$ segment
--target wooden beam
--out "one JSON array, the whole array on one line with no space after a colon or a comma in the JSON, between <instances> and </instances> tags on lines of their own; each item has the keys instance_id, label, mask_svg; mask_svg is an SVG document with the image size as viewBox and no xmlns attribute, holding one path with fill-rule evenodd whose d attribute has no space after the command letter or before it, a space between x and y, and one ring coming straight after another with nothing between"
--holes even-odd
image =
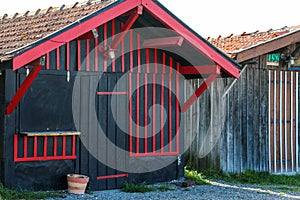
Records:
<instances>
[{"instance_id":1,"label":"wooden beam","mask_svg":"<svg viewBox=\"0 0 300 200\"><path fill-rule=\"evenodd\" d=\"M98 37L98 31L96 29L92 29L94 30L89 31L83 35L79 36L78 39L78 40L82 40L93 39Z\"/></svg>"},{"instance_id":2,"label":"wooden beam","mask_svg":"<svg viewBox=\"0 0 300 200\"><path fill-rule=\"evenodd\" d=\"M217 77L220 73L220 69L217 69L217 72L210 75L201 85L194 93L183 105L181 109L181 112L186 112L191 105L196 101L211 84Z\"/></svg>"},{"instance_id":3,"label":"wooden beam","mask_svg":"<svg viewBox=\"0 0 300 200\"><path fill-rule=\"evenodd\" d=\"M148 39L144 40L143 47L144 48L160 48L176 46L182 46L182 44L184 40L184 38L180 36L176 36L174 37L156 38L152 39Z\"/></svg>"},{"instance_id":4,"label":"wooden beam","mask_svg":"<svg viewBox=\"0 0 300 200\"><path fill-rule=\"evenodd\" d=\"M8 105L7 104L6 110L6 114L9 115L11 114L19 103L22 98L31 85L34 80L43 66L41 65L40 65L32 68L32 69L21 85L19 89L18 89L16 93Z\"/></svg>"},{"instance_id":5,"label":"wooden beam","mask_svg":"<svg viewBox=\"0 0 300 200\"><path fill-rule=\"evenodd\" d=\"M268 53L285 47L296 43L300 41L300 31L298 31L293 33L276 39L276 38L270 41L254 47L243 51L239 53L238 54L236 60L240 63L245 61Z\"/></svg>"},{"instance_id":6,"label":"wooden beam","mask_svg":"<svg viewBox=\"0 0 300 200\"><path fill-rule=\"evenodd\" d=\"M117 48L117 47L119 44L124 38L127 33L141 14L143 13L143 5L142 7L141 5L136 8L136 11L131 14L122 28L121 33L118 34L112 42L113 43L109 46L113 49Z\"/></svg>"},{"instance_id":7,"label":"wooden beam","mask_svg":"<svg viewBox=\"0 0 300 200\"><path fill-rule=\"evenodd\" d=\"M190 75L201 74L201 75L205 74L209 74L216 73L217 68L218 67L213 65L211 66L184 66L180 67L179 72L184 75Z\"/></svg>"}]
</instances>

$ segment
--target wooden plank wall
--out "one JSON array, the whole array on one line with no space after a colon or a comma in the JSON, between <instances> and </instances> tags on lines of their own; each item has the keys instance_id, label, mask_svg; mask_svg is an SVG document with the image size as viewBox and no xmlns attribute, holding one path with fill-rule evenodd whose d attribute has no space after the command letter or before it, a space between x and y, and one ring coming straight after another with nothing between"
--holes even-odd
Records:
<instances>
[{"instance_id":1,"label":"wooden plank wall","mask_svg":"<svg viewBox=\"0 0 300 200\"><path fill-rule=\"evenodd\" d=\"M192 109L189 110L186 119L186 124L190 123L191 128L186 128L186 132L191 136L191 130L198 130L195 140L187 152L187 162L197 169L201 169L214 168L229 172L241 172L247 169L262 171L268 171L268 158L269 154L268 145L268 70L265 68L258 68L261 63L265 63L264 58L266 57L261 57L258 63L249 65L240 78L234 85L224 99L218 97L224 93L224 88L234 80L230 79L220 79L214 82L210 87L199 99ZM214 137L204 143L213 143L219 138L214 147L209 154L203 157L200 150L206 134L212 131ZM223 123L220 136L218 135L219 129L215 123ZM223 101L222 111L216 109L216 105ZM222 112L224 112L225 121L222 122ZM197 119L195 116L199 116ZM211 125L211 130L209 128Z\"/></svg>"}]
</instances>

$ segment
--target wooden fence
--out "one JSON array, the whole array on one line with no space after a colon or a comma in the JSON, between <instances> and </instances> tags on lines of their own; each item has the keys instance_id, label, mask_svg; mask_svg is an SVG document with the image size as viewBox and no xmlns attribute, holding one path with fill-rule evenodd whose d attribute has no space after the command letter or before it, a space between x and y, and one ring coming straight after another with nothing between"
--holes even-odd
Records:
<instances>
[{"instance_id":1,"label":"wooden fence","mask_svg":"<svg viewBox=\"0 0 300 200\"><path fill-rule=\"evenodd\" d=\"M274 91L270 91L269 87L274 87L269 79L270 75L273 71L266 68L259 68L259 63L248 66L237 82L233 86L227 94L223 96L227 86L231 84L232 79L220 79L213 83L210 87L199 99L188 112L186 116L186 124L185 131L187 134L186 141L193 141L187 152L187 162L191 164L198 169L214 168L229 172L241 172L247 169L262 171L278 172L278 166L276 171L271 167L274 147L268 140L274 141L274 129L269 118L269 103L274 104L274 101L269 101L269 91L271 96ZM201 81L199 80L193 80L188 82L193 87L197 87ZM279 134L276 142L279 146L285 142ZM287 147L282 145L279 149L282 150ZM283 156L283 152L277 154ZM292 113L299 113L296 110Z\"/></svg>"}]
</instances>

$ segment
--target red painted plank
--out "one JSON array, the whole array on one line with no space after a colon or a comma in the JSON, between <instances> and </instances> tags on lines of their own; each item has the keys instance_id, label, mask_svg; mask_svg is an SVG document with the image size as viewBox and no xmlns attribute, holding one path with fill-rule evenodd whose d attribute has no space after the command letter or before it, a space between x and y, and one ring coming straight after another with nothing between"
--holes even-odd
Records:
<instances>
[{"instance_id":1,"label":"red painted plank","mask_svg":"<svg viewBox=\"0 0 300 200\"><path fill-rule=\"evenodd\" d=\"M129 46L130 44L130 71L134 70L133 69L133 32L134 31L130 30L130 39L129 44L130 42Z\"/></svg>"},{"instance_id":2,"label":"red painted plank","mask_svg":"<svg viewBox=\"0 0 300 200\"><path fill-rule=\"evenodd\" d=\"M140 34L137 34L137 55L138 53L137 57L138 55L137 60L138 58L137 62L138 60L138 73L142 72L141 71L141 41Z\"/></svg>"},{"instance_id":3,"label":"red painted plank","mask_svg":"<svg viewBox=\"0 0 300 200\"><path fill-rule=\"evenodd\" d=\"M57 155L57 138L55 135L53 138L54 142L53 147L53 156L56 157Z\"/></svg>"},{"instance_id":4,"label":"red painted plank","mask_svg":"<svg viewBox=\"0 0 300 200\"><path fill-rule=\"evenodd\" d=\"M227 59L201 39L199 37L189 30L180 22L175 19L170 15L163 9L153 1L143 0L142 4L149 13L155 17L169 28L173 30L179 34L180 35L200 52L204 55L209 59L215 62L220 66L229 74L236 78L240 77L239 76L239 70Z\"/></svg>"},{"instance_id":5,"label":"red painted plank","mask_svg":"<svg viewBox=\"0 0 300 200\"><path fill-rule=\"evenodd\" d=\"M43 150L43 156L46 157L47 157L47 151L48 139L47 141L48 137L46 136L44 137Z\"/></svg>"},{"instance_id":6,"label":"red painted plank","mask_svg":"<svg viewBox=\"0 0 300 200\"><path fill-rule=\"evenodd\" d=\"M151 157L160 156L176 156L179 154L176 152L159 152L157 153L135 153L130 156L133 157L149 157L153 156Z\"/></svg>"},{"instance_id":7,"label":"red painted plank","mask_svg":"<svg viewBox=\"0 0 300 200\"><path fill-rule=\"evenodd\" d=\"M117 47L122 40L124 40L125 35L126 35L128 30L130 30L132 26L135 22L139 16L140 15L142 14L143 6L138 6L137 10L130 15L130 16L122 27L121 33L119 33L113 41L111 45L112 50L113 49L117 48Z\"/></svg>"},{"instance_id":8,"label":"red painted plank","mask_svg":"<svg viewBox=\"0 0 300 200\"><path fill-rule=\"evenodd\" d=\"M122 72L125 72L125 58L124 54L125 44L124 40L122 40L121 46L121 50L122 56L121 54L122 58L121 56L122 64L122 70L121 68Z\"/></svg>"},{"instance_id":9,"label":"red painted plank","mask_svg":"<svg viewBox=\"0 0 300 200\"><path fill-rule=\"evenodd\" d=\"M66 44L66 70L69 71L70 69L70 44L68 41Z\"/></svg>"},{"instance_id":10,"label":"red painted plank","mask_svg":"<svg viewBox=\"0 0 300 200\"><path fill-rule=\"evenodd\" d=\"M97 92L97 95L126 95L129 93L127 92Z\"/></svg>"},{"instance_id":11,"label":"red painted plank","mask_svg":"<svg viewBox=\"0 0 300 200\"><path fill-rule=\"evenodd\" d=\"M176 36L174 37L157 38L151 39L145 39L143 44L143 48L163 48L177 46L182 46L183 41L184 41L183 37L179 36Z\"/></svg>"},{"instance_id":12,"label":"red painted plank","mask_svg":"<svg viewBox=\"0 0 300 200\"><path fill-rule=\"evenodd\" d=\"M144 128L145 126L144 132L145 130L144 137L144 152L147 153L148 151L148 132L147 128L148 124L148 88L147 84L148 82L147 78L148 80L147 74L144 74L145 83L144 88Z\"/></svg>"},{"instance_id":13,"label":"red painted plank","mask_svg":"<svg viewBox=\"0 0 300 200\"><path fill-rule=\"evenodd\" d=\"M90 39L87 39L86 42L86 59L85 57L86 63L86 71L90 71Z\"/></svg>"},{"instance_id":14,"label":"red painted plank","mask_svg":"<svg viewBox=\"0 0 300 200\"><path fill-rule=\"evenodd\" d=\"M81 69L81 49L80 40L77 40L77 70L80 71Z\"/></svg>"},{"instance_id":15,"label":"red painted plank","mask_svg":"<svg viewBox=\"0 0 300 200\"><path fill-rule=\"evenodd\" d=\"M213 73L215 73L217 69L217 66L211 65L213 66L182 66L179 70L180 73L183 74L201 74L205 75Z\"/></svg>"},{"instance_id":16,"label":"red painted plank","mask_svg":"<svg viewBox=\"0 0 300 200\"><path fill-rule=\"evenodd\" d=\"M50 54L49 51L46 55L46 64L45 69L48 70L50 69Z\"/></svg>"},{"instance_id":17,"label":"red painted plank","mask_svg":"<svg viewBox=\"0 0 300 200\"><path fill-rule=\"evenodd\" d=\"M14 161L16 161L18 157L18 136L16 133L14 136Z\"/></svg>"},{"instance_id":18,"label":"red painted plank","mask_svg":"<svg viewBox=\"0 0 300 200\"><path fill-rule=\"evenodd\" d=\"M115 178L128 177L128 174L118 174L116 175L101 176L99 176L98 175L97 180L110 179Z\"/></svg>"},{"instance_id":19,"label":"red painted plank","mask_svg":"<svg viewBox=\"0 0 300 200\"><path fill-rule=\"evenodd\" d=\"M28 148L27 144L28 144L27 140L27 136L24 136L24 140L23 143L24 141L23 146L23 155L24 153L23 157L26 158L27 158L27 154Z\"/></svg>"},{"instance_id":20,"label":"red painted plank","mask_svg":"<svg viewBox=\"0 0 300 200\"><path fill-rule=\"evenodd\" d=\"M132 139L134 138L132 138L133 130L132 132L133 126L132 128L133 122L133 118L132 120L133 115L132 110L132 96L130 96L129 99L129 130L130 140L129 142L130 154L134 153L133 152L133 143ZM132 73L129 73L129 94L132 95Z\"/></svg>"},{"instance_id":21,"label":"red painted plank","mask_svg":"<svg viewBox=\"0 0 300 200\"><path fill-rule=\"evenodd\" d=\"M6 110L6 114L9 115L11 114L19 103L22 98L31 85L37 75L42 68L44 66L40 65L32 68L32 69L21 85L12 99L8 105L7 104Z\"/></svg>"},{"instance_id":22,"label":"red painted plank","mask_svg":"<svg viewBox=\"0 0 300 200\"><path fill-rule=\"evenodd\" d=\"M13 59L13 70L17 69L40 57L46 53L55 49L61 45L61 42L65 43L73 40L89 31L94 29L111 20L127 12L140 5L142 1L131 0L127 0L105 11L100 14L95 16L88 20L83 22L79 20L77 25L54 37L46 41L35 47L24 52L24 53L17 56Z\"/></svg>"},{"instance_id":23,"label":"red painted plank","mask_svg":"<svg viewBox=\"0 0 300 200\"><path fill-rule=\"evenodd\" d=\"M152 151L155 152L156 152L156 111L157 110L153 109L152 121L153 125L152 132L153 142L152 146L153 144ZM152 105L154 106L156 103L156 74L153 74L152 76L153 80L152 89L153 87L152 92L153 92L152 95Z\"/></svg>"},{"instance_id":24,"label":"red painted plank","mask_svg":"<svg viewBox=\"0 0 300 200\"><path fill-rule=\"evenodd\" d=\"M108 32L107 28L107 24L106 22L103 26L103 33L104 43L104 47L107 47L107 30ZM104 68L103 71L106 72L107 72L107 60L105 59L103 59L104 64Z\"/></svg>"},{"instance_id":25,"label":"red painted plank","mask_svg":"<svg viewBox=\"0 0 300 200\"><path fill-rule=\"evenodd\" d=\"M211 74L201 85L187 101L183 104L182 108L182 112L186 112L187 110L197 99L210 85L217 77L220 74L216 73L215 74Z\"/></svg>"},{"instance_id":26,"label":"red painted plank","mask_svg":"<svg viewBox=\"0 0 300 200\"><path fill-rule=\"evenodd\" d=\"M173 60L171 56L169 59L169 66L170 70L168 84L169 82L168 91L169 91L168 94L168 120L169 118L168 122L169 128L168 126L169 136L169 152L172 152L172 131L173 133L172 126L172 121L173 123L172 114L172 74Z\"/></svg>"},{"instance_id":27,"label":"red painted plank","mask_svg":"<svg viewBox=\"0 0 300 200\"><path fill-rule=\"evenodd\" d=\"M164 152L164 74L162 74L161 87L161 103L160 103L162 108L160 110L160 138L161 141L160 142L161 152ZM163 64L164 66L164 63Z\"/></svg>"},{"instance_id":28,"label":"red painted plank","mask_svg":"<svg viewBox=\"0 0 300 200\"><path fill-rule=\"evenodd\" d=\"M178 61L176 64L176 71L177 69L176 78L176 99L177 97L176 102L176 123L175 121L176 125L176 152L179 153L179 116L180 112L179 108L180 108L179 100L178 98L180 97L179 90L179 74L178 72L180 68L180 64Z\"/></svg>"},{"instance_id":29,"label":"red painted plank","mask_svg":"<svg viewBox=\"0 0 300 200\"><path fill-rule=\"evenodd\" d=\"M17 158L16 157L15 162L26 162L39 161L43 161L58 160L71 160L76 159L76 156L54 156L56 157L52 156L49 156L45 157L33 157L21 158Z\"/></svg>"},{"instance_id":30,"label":"red painted plank","mask_svg":"<svg viewBox=\"0 0 300 200\"><path fill-rule=\"evenodd\" d=\"M60 70L60 49L59 46L56 50L56 70Z\"/></svg>"},{"instance_id":31,"label":"red painted plank","mask_svg":"<svg viewBox=\"0 0 300 200\"><path fill-rule=\"evenodd\" d=\"M62 150L62 156L66 156L66 136L62 136L64 137L61 139L63 139Z\"/></svg>"},{"instance_id":32,"label":"red painted plank","mask_svg":"<svg viewBox=\"0 0 300 200\"><path fill-rule=\"evenodd\" d=\"M157 49L154 49L154 73L157 74L158 72L158 56Z\"/></svg>"},{"instance_id":33,"label":"red painted plank","mask_svg":"<svg viewBox=\"0 0 300 200\"><path fill-rule=\"evenodd\" d=\"M95 61L94 66L95 64L94 71L98 72L97 71L99 70L98 63L99 63L98 54L99 41L98 37L96 38L95 39L95 45L94 52L95 56L94 54L95 58Z\"/></svg>"},{"instance_id":34,"label":"red painted plank","mask_svg":"<svg viewBox=\"0 0 300 200\"><path fill-rule=\"evenodd\" d=\"M136 93L136 152L139 153L140 151L140 133L139 135L140 127L140 95L139 82L140 84L139 79L139 75L137 72L136 77L136 82L137 86Z\"/></svg>"},{"instance_id":35,"label":"red painted plank","mask_svg":"<svg viewBox=\"0 0 300 200\"><path fill-rule=\"evenodd\" d=\"M72 156L75 156L76 159L76 137L74 134L72 137Z\"/></svg>"},{"instance_id":36,"label":"red painted plank","mask_svg":"<svg viewBox=\"0 0 300 200\"><path fill-rule=\"evenodd\" d=\"M115 36L115 21L114 18L111 22L112 37L112 40L114 40ZM115 67L115 59L112 59L111 63L112 67L112 72L116 72ZM112 49L116 49L118 47L111 47Z\"/></svg>"},{"instance_id":37,"label":"red painted plank","mask_svg":"<svg viewBox=\"0 0 300 200\"><path fill-rule=\"evenodd\" d=\"M32 157L37 157L37 144L38 146L37 140L37 136L34 136L34 156Z\"/></svg>"}]
</instances>

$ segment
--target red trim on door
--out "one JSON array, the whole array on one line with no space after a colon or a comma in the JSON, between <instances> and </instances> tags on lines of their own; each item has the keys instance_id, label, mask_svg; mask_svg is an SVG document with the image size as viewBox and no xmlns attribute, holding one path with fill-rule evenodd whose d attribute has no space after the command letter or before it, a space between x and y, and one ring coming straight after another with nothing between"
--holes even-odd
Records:
<instances>
[{"instance_id":1,"label":"red trim on door","mask_svg":"<svg viewBox=\"0 0 300 200\"><path fill-rule=\"evenodd\" d=\"M126 95L129 93L127 92L98 92L95 94L100 95Z\"/></svg>"},{"instance_id":2,"label":"red trim on door","mask_svg":"<svg viewBox=\"0 0 300 200\"><path fill-rule=\"evenodd\" d=\"M41 65L37 66L34 66L19 88L10 102L7 106L5 111L7 115L10 115L14 110L19 103L22 98L31 85L34 80L43 66Z\"/></svg>"},{"instance_id":3,"label":"red trim on door","mask_svg":"<svg viewBox=\"0 0 300 200\"><path fill-rule=\"evenodd\" d=\"M110 179L115 178L128 177L128 174L119 174L115 175L111 175L103 176L99 176L96 178L97 180Z\"/></svg>"}]
</instances>

